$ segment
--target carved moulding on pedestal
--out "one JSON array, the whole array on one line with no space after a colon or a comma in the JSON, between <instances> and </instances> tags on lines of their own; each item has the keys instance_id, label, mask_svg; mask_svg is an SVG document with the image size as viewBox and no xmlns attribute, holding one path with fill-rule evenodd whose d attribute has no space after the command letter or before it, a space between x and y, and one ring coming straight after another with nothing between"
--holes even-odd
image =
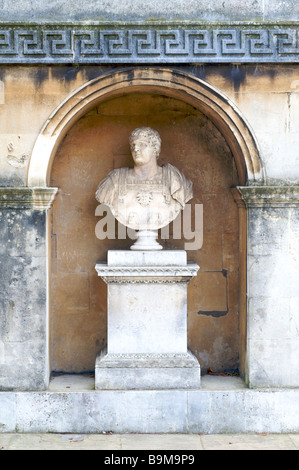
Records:
<instances>
[{"instance_id":1,"label":"carved moulding on pedestal","mask_svg":"<svg viewBox=\"0 0 299 470\"><path fill-rule=\"evenodd\" d=\"M184 282L189 282L196 275L199 268L195 263L188 263L188 266L144 266L140 267L136 266L129 266L125 267L121 266L109 266L103 263L103 264L97 263L96 268L98 273L107 284L166 284Z\"/></svg>"}]
</instances>

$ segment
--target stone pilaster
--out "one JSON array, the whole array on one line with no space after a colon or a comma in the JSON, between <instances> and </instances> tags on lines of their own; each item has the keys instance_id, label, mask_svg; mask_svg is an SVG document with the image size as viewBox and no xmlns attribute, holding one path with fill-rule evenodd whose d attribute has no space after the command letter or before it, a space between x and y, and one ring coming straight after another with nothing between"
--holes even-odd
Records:
<instances>
[{"instance_id":1,"label":"stone pilaster","mask_svg":"<svg viewBox=\"0 0 299 470\"><path fill-rule=\"evenodd\" d=\"M247 207L247 230L248 234L247 249L247 380L251 388L262 387L299 387L299 369L298 362L299 340L299 286L298 282L299 264L299 186L260 186L258 187L239 187L238 189Z\"/></svg>"},{"instance_id":2,"label":"stone pilaster","mask_svg":"<svg viewBox=\"0 0 299 470\"><path fill-rule=\"evenodd\" d=\"M49 380L48 325L48 278L47 215L57 190L56 188L0 188L0 223L1 227L0 236L0 282L1 286L0 309L0 390L34 390L46 388Z\"/></svg>"}]
</instances>

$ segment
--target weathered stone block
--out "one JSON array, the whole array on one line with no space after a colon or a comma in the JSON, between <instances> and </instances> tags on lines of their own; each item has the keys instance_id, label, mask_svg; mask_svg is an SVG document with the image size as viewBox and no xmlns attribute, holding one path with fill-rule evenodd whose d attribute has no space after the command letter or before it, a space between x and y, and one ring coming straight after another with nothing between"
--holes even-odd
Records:
<instances>
[{"instance_id":1,"label":"weathered stone block","mask_svg":"<svg viewBox=\"0 0 299 470\"><path fill-rule=\"evenodd\" d=\"M47 227L47 214L46 210L35 209L34 205L47 207L46 199L50 196L51 201L55 191L47 189L41 191L18 188L0 189L0 223L2 229L0 233L0 243L2 254L0 261L0 282L1 286L0 313L0 390L37 390L46 388L49 380L48 333L48 288L47 239L46 235Z\"/></svg>"},{"instance_id":2,"label":"weathered stone block","mask_svg":"<svg viewBox=\"0 0 299 470\"><path fill-rule=\"evenodd\" d=\"M299 387L299 368L298 361L299 339L293 328L298 319L297 300L299 296L298 275L299 269L298 248L298 216L299 194L298 187L270 187L240 188L248 208L248 228L247 261L248 265L247 278L248 311L247 322L247 359L248 381L250 387Z\"/></svg>"}]
</instances>

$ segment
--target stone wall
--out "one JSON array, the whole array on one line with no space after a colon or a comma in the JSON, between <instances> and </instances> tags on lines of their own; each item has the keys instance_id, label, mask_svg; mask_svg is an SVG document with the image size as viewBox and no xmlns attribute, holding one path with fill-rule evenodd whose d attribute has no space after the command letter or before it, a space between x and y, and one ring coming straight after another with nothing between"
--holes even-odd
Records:
<instances>
[{"instance_id":1,"label":"stone wall","mask_svg":"<svg viewBox=\"0 0 299 470\"><path fill-rule=\"evenodd\" d=\"M2 21L67 21L78 20L83 21L94 20L112 20L130 21L142 20L155 21L163 19L182 21L187 20L200 21L219 21L223 20L232 21L261 21L298 20L298 3L294 0L288 0L283 2L266 0L230 0L223 2L203 0L155 0L148 2L141 0L128 0L120 2L116 0L97 0L92 3L75 0L70 4L60 0L54 0L49 4L45 4L40 0L22 0L17 4L11 3L6 0L2 0L0 4L2 12Z\"/></svg>"},{"instance_id":2,"label":"stone wall","mask_svg":"<svg viewBox=\"0 0 299 470\"><path fill-rule=\"evenodd\" d=\"M297 184L299 179L298 148L299 131L298 106L298 70L296 65L221 65L181 66L182 70L206 81L228 97L235 104L245 117L257 139L265 171L267 184ZM74 90L89 80L111 71L111 66L100 66L70 67L62 66L7 66L1 65L0 70L3 86L2 103L0 107L2 126L0 141L1 158L0 163L0 181L2 186L25 186L29 159L36 139L42 127L53 110Z\"/></svg>"},{"instance_id":3,"label":"stone wall","mask_svg":"<svg viewBox=\"0 0 299 470\"><path fill-rule=\"evenodd\" d=\"M196 353L205 371L209 366L219 372L239 368L250 387L299 387L298 354L298 240L299 168L298 145L299 136L298 101L299 92L298 6L295 1L241 1L212 2L160 1L96 2L92 4L55 2L50 5L24 0L17 5L2 0L0 58L0 216L1 220L0 389L29 390L47 388L50 369L80 372L90 370L96 353L105 343L105 289L91 268L115 242L94 240L95 185L109 170L128 161L127 132L142 120L160 128L171 149L171 160L195 182L196 201L204 204L204 243L201 249L189 254L202 268L189 293L189 346ZM151 69L176 70L210 85L228 106L237 110L244 126L243 149L253 134L262 167L258 181L247 180L232 156L238 149L232 145L225 128L207 117L203 98L202 107L192 107L191 102L166 98L162 93L122 97L121 89L114 100L102 103L78 118L56 149L50 181L54 189L28 187L28 171L36 140L60 104L90 80L124 69L132 72L136 64ZM171 240L165 247L178 247L177 241ZM101 168L97 174L98 154L101 158ZM172 125L178 131L172 139ZM120 141L114 141L116 128ZM46 149L40 148L40 161ZM128 247L125 239L120 246ZM153 119L147 115L153 109Z\"/></svg>"}]
</instances>

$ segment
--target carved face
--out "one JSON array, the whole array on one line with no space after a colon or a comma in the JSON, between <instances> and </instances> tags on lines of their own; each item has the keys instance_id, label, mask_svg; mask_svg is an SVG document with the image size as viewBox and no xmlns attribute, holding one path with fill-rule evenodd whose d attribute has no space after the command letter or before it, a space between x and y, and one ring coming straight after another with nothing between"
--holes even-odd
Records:
<instances>
[{"instance_id":1,"label":"carved face","mask_svg":"<svg viewBox=\"0 0 299 470\"><path fill-rule=\"evenodd\" d=\"M135 165L140 166L145 165L151 161L152 159L156 160L156 151L154 147L148 142L144 140L138 139L137 139L131 143L131 150L133 159L135 163Z\"/></svg>"}]
</instances>

